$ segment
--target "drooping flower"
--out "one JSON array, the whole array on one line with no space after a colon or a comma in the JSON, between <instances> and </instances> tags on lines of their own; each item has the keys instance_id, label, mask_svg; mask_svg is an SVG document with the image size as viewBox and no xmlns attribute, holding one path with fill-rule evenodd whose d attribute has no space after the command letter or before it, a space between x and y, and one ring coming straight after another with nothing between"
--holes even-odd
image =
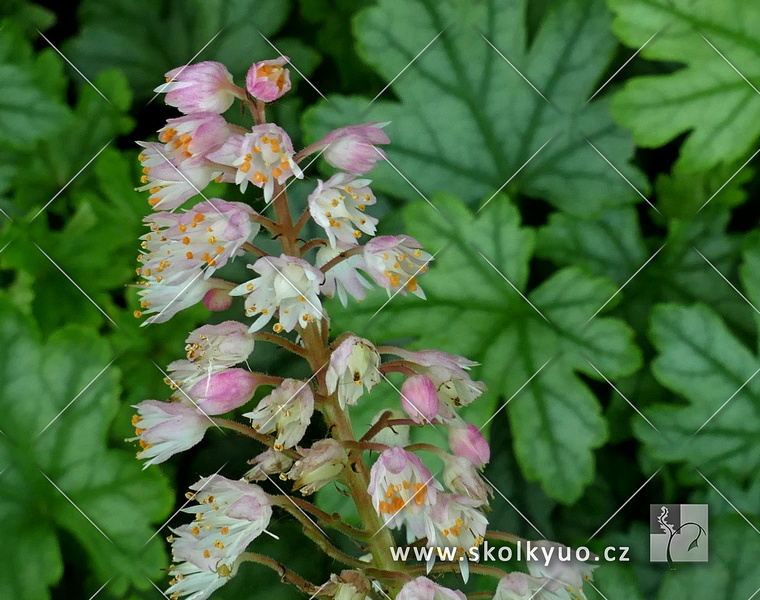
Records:
<instances>
[{"instance_id":1,"label":"drooping flower","mask_svg":"<svg viewBox=\"0 0 760 600\"><path fill-rule=\"evenodd\" d=\"M421 250L421 245L412 237L405 235L399 236L382 236L374 238L365 244L363 253L366 271L378 285L395 294L406 295L407 291L412 293L421 298L425 298L424 292L419 288L416 277L427 270L427 265L433 256Z\"/></svg>"},{"instance_id":2,"label":"drooping flower","mask_svg":"<svg viewBox=\"0 0 760 600\"><path fill-rule=\"evenodd\" d=\"M316 189L308 196L308 207L314 221L326 231L331 245L335 248L340 242L344 247L356 245L360 234L375 235L377 219L363 213L366 206L375 204L376 199L369 187L371 181L367 179L360 179L345 173L338 173L325 182L319 180Z\"/></svg>"},{"instance_id":3,"label":"drooping flower","mask_svg":"<svg viewBox=\"0 0 760 600\"><path fill-rule=\"evenodd\" d=\"M369 122L364 124L342 127L329 133L321 140L305 149L302 154L307 155L317 151L323 150L323 156L328 163L341 170L356 174L365 174L372 170L378 161L387 159L385 152L376 146L390 143L390 139L382 130L388 123Z\"/></svg>"},{"instance_id":4,"label":"drooping flower","mask_svg":"<svg viewBox=\"0 0 760 600\"><path fill-rule=\"evenodd\" d=\"M204 157L209 153L221 147L229 136L229 126L225 119L218 114L209 112L191 114L168 120L166 125L159 131L158 139L164 144L164 154L170 157L179 163L186 159L197 157Z\"/></svg>"},{"instance_id":5,"label":"drooping flower","mask_svg":"<svg viewBox=\"0 0 760 600\"><path fill-rule=\"evenodd\" d=\"M468 423L465 427L449 427L448 442L453 453L457 456L463 457L469 460L478 468L483 467L490 459L490 448L484 436L476 426Z\"/></svg>"},{"instance_id":6,"label":"drooping flower","mask_svg":"<svg viewBox=\"0 0 760 600\"><path fill-rule=\"evenodd\" d=\"M437 416L439 408L439 402L436 388L432 381L424 375L420 374L416 374L406 379L400 391L402 407L412 420L420 424L429 423Z\"/></svg>"},{"instance_id":7,"label":"drooping flower","mask_svg":"<svg viewBox=\"0 0 760 600\"><path fill-rule=\"evenodd\" d=\"M428 511L436 501L436 490L440 485L416 455L397 446L382 452L371 469L368 492L372 498L373 506L382 517L389 528L399 528L405 521L408 526L407 537L422 537L421 525L423 512Z\"/></svg>"},{"instance_id":8,"label":"drooping flower","mask_svg":"<svg viewBox=\"0 0 760 600\"><path fill-rule=\"evenodd\" d=\"M203 270L199 267L187 272L186 278L176 278L171 281L159 279L160 275L149 275L149 280L138 283L141 289L138 293L141 297L141 310L135 311L134 316L139 318L145 315L151 315L140 326L165 322L182 310L203 301L206 305L206 299L218 290L230 291L234 285L218 278L205 279Z\"/></svg>"},{"instance_id":9,"label":"drooping flower","mask_svg":"<svg viewBox=\"0 0 760 600\"><path fill-rule=\"evenodd\" d=\"M293 459L282 452L270 448L247 463L254 466L243 476L247 481L262 481L266 479L268 475L282 473L288 470L293 465Z\"/></svg>"},{"instance_id":10,"label":"drooping flower","mask_svg":"<svg viewBox=\"0 0 760 600\"><path fill-rule=\"evenodd\" d=\"M152 230L141 237L143 251L139 260L142 266L138 273L152 283L172 284L179 280L187 281L189 273L196 272L199 267L205 268L203 275L207 280L216 269L224 266L227 262L244 253L242 249L243 244L253 239L260 229L260 225L252 220L256 212L245 204L213 199L196 204L191 210L182 213L159 212L148 215L144 220Z\"/></svg>"},{"instance_id":11,"label":"drooping flower","mask_svg":"<svg viewBox=\"0 0 760 600\"><path fill-rule=\"evenodd\" d=\"M173 210L204 190L213 179L221 177L222 173L217 165L206 160L203 156L199 156L177 160L166 154L164 144L153 142L138 142L144 149L138 157L143 167L141 181L144 185L136 188L137 192L149 190L150 194L148 202L154 210Z\"/></svg>"},{"instance_id":12,"label":"drooping flower","mask_svg":"<svg viewBox=\"0 0 760 600\"><path fill-rule=\"evenodd\" d=\"M208 367L231 367L245 360L254 350L254 337L248 330L248 325L235 321L226 321L215 325L204 325L191 332L186 340L185 350L187 354L187 360L191 362L200 370L205 372ZM171 363L168 369L172 369Z\"/></svg>"},{"instance_id":13,"label":"drooping flower","mask_svg":"<svg viewBox=\"0 0 760 600\"><path fill-rule=\"evenodd\" d=\"M364 269L364 258L360 253L348 257L330 268L325 274L325 279L320 290L326 297L333 298L336 291L343 306L347 306L347 299L348 295L359 301L366 299L366 290L372 288L372 284L359 273L358 269ZM316 267L323 267L347 248L333 248L329 246L323 246L316 252Z\"/></svg>"},{"instance_id":14,"label":"drooping flower","mask_svg":"<svg viewBox=\"0 0 760 600\"><path fill-rule=\"evenodd\" d=\"M283 254L279 258L269 256L261 258L248 267L262 276L239 285L229 293L234 296L245 295L245 307L247 316L261 315L251 326L249 331L257 331L264 327L274 316L277 311L279 324L274 327L276 331L291 331L298 325L305 328L311 320L319 323L323 316L319 293L319 286L324 280L324 274L302 259Z\"/></svg>"},{"instance_id":15,"label":"drooping flower","mask_svg":"<svg viewBox=\"0 0 760 600\"><path fill-rule=\"evenodd\" d=\"M288 57L282 56L276 59L261 61L253 64L246 75L246 89L256 99L268 102L276 100L291 89L290 72L283 66L289 63Z\"/></svg>"},{"instance_id":16,"label":"drooping flower","mask_svg":"<svg viewBox=\"0 0 760 600\"><path fill-rule=\"evenodd\" d=\"M288 479L295 480L294 489L299 490L305 495L309 495L337 479L348 462L348 453L341 443L333 439L327 438L316 442L310 449L299 449L302 457L296 461L288 473Z\"/></svg>"},{"instance_id":17,"label":"drooping flower","mask_svg":"<svg viewBox=\"0 0 760 600\"><path fill-rule=\"evenodd\" d=\"M533 577L521 572L514 572L508 574L499 581L493 600L569 600L570 597L565 590L550 580Z\"/></svg>"},{"instance_id":18,"label":"drooping flower","mask_svg":"<svg viewBox=\"0 0 760 600\"><path fill-rule=\"evenodd\" d=\"M221 587L234 575L232 562L228 564L223 561L230 561L224 552L214 548L213 551L199 548L190 530L191 526L183 525L173 531L172 535L167 538L173 542L173 563L168 571L172 576L170 586L166 591L166 596L171 600L175 600L186 595L186 600L205 600L210 597L213 592ZM204 553L208 554L207 558Z\"/></svg>"},{"instance_id":19,"label":"drooping flower","mask_svg":"<svg viewBox=\"0 0 760 600\"><path fill-rule=\"evenodd\" d=\"M177 108L184 113L212 112L220 114L228 110L236 98L245 98L245 92L234 84L232 76L223 64L211 61L206 61L176 68L166 73L166 82L153 90L158 93L166 93L166 103Z\"/></svg>"},{"instance_id":20,"label":"drooping flower","mask_svg":"<svg viewBox=\"0 0 760 600\"><path fill-rule=\"evenodd\" d=\"M314 409L314 399L310 386L305 382L292 379L287 379L270 394L262 399L254 410L243 415L251 419L252 427L257 431L264 434L276 431L277 435L274 447L278 451L295 446L302 438L310 422Z\"/></svg>"},{"instance_id":21,"label":"drooping flower","mask_svg":"<svg viewBox=\"0 0 760 600\"><path fill-rule=\"evenodd\" d=\"M381 379L379 368L380 364L380 357L374 345L366 339L351 335L344 340L331 354L328 368L325 376L327 388L330 395L337 390L339 403L342 409L348 405L355 405L365 389L369 392Z\"/></svg>"},{"instance_id":22,"label":"drooping flower","mask_svg":"<svg viewBox=\"0 0 760 600\"><path fill-rule=\"evenodd\" d=\"M539 548L538 560L527 560L526 564L531 575L549 580L568 593L573 600L584 599L583 584L593 578L593 571L598 565L578 560L573 554L572 549L562 544L545 540L541 540L532 543ZM592 561L595 555L590 555Z\"/></svg>"},{"instance_id":23,"label":"drooping flower","mask_svg":"<svg viewBox=\"0 0 760 600\"><path fill-rule=\"evenodd\" d=\"M487 504L489 495L493 495L493 491L478 473L475 466L469 459L455 455L443 454L444 468L442 478L445 485L454 493L462 496L466 496L478 501L482 504Z\"/></svg>"},{"instance_id":24,"label":"drooping flower","mask_svg":"<svg viewBox=\"0 0 760 600\"><path fill-rule=\"evenodd\" d=\"M212 548L224 550L227 557L237 557L257 537L267 528L272 515L272 508L268 496L259 486L243 481L234 481L218 475L202 478L190 487L196 493L188 495L199 504L183 508L183 512L193 513L197 517L189 531L195 538L194 543L202 549L207 549L210 555Z\"/></svg>"},{"instance_id":25,"label":"drooping flower","mask_svg":"<svg viewBox=\"0 0 760 600\"><path fill-rule=\"evenodd\" d=\"M429 547L451 547L458 548L462 557L471 548L479 545L483 542L488 522L487 518L476 508L482 504L477 500L468 497L445 493L439 493L433 506L428 514L426 533Z\"/></svg>"},{"instance_id":26,"label":"drooping flower","mask_svg":"<svg viewBox=\"0 0 760 600\"><path fill-rule=\"evenodd\" d=\"M435 350L425 350L414 352L395 347L391 352L410 363L410 367L430 378L436 386L441 404L439 414L442 419L449 420L456 418L455 408L468 405L481 395L487 388L483 382L473 381L466 371L478 364L463 357Z\"/></svg>"},{"instance_id":27,"label":"drooping flower","mask_svg":"<svg viewBox=\"0 0 760 600\"><path fill-rule=\"evenodd\" d=\"M208 155L209 159L218 163L236 168L235 184L239 185L242 192L246 190L249 182L263 189L265 203L269 203L273 196L275 180L282 185L289 177L303 178L303 173L293 159L294 152L291 140L283 129L273 124L266 123L254 126L247 134L231 133L227 141L222 147Z\"/></svg>"},{"instance_id":28,"label":"drooping flower","mask_svg":"<svg viewBox=\"0 0 760 600\"><path fill-rule=\"evenodd\" d=\"M396 596L396 600L466 600L466 596L462 592L444 587L424 577L419 577L405 584Z\"/></svg>"},{"instance_id":29,"label":"drooping flower","mask_svg":"<svg viewBox=\"0 0 760 600\"><path fill-rule=\"evenodd\" d=\"M190 403L172 402L163 402L155 400L146 400L134 406L138 410L132 419L136 434L139 438L142 449L136 456L140 459L147 459L144 468L167 460L175 454L191 448L202 440L206 431L213 423L200 409Z\"/></svg>"}]
</instances>

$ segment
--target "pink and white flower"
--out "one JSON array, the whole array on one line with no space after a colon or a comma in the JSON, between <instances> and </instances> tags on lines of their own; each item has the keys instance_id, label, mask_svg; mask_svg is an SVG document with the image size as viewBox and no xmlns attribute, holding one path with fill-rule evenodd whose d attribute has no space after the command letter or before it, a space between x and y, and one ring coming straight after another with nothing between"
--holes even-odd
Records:
<instances>
[{"instance_id":1,"label":"pink and white flower","mask_svg":"<svg viewBox=\"0 0 760 600\"><path fill-rule=\"evenodd\" d=\"M159 131L158 140L164 144L164 154L170 157L179 163L188 158L201 157L221 147L229 136L229 126L225 119L216 113L206 112L191 114L168 120L166 125Z\"/></svg>"},{"instance_id":2,"label":"pink and white flower","mask_svg":"<svg viewBox=\"0 0 760 600\"><path fill-rule=\"evenodd\" d=\"M280 451L286 448L292 448L301 440L311 420L314 409L314 400L311 388L307 382L287 378L283 383L267 396L262 399L254 410L243 415L251 420L252 428L261 433L266 434L277 431L274 449Z\"/></svg>"},{"instance_id":3,"label":"pink and white flower","mask_svg":"<svg viewBox=\"0 0 760 600\"><path fill-rule=\"evenodd\" d=\"M201 410L189 403L173 402L163 402L155 400L146 400L133 407L138 410L131 420L142 449L136 456L140 459L147 459L143 468L166 461L173 455L188 449L200 442L204 436L206 431L213 423Z\"/></svg>"},{"instance_id":4,"label":"pink and white flower","mask_svg":"<svg viewBox=\"0 0 760 600\"><path fill-rule=\"evenodd\" d=\"M442 479L447 488L456 494L468 497L478 501L482 505L488 503L488 496L493 495L493 491L478 473L476 467L469 459L458 456L446 454L441 454L444 464Z\"/></svg>"},{"instance_id":5,"label":"pink and white flower","mask_svg":"<svg viewBox=\"0 0 760 600\"><path fill-rule=\"evenodd\" d=\"M252 397L260 383L259 377L245 369L237 368L228 369L206 376L189 388L186 393L206 413L212 415L223 414L246 404Z\"/></svg>"},{"instance_id":6,"label":"pink and white flower","mask_svg":"<svg viewBox=\"0 0 760 600\"><path fill-rule=\"evenodd\" d=\"M405 295L410 292L421 298L425 298L424 292L418 285L416 277L427 270L427 265L432 259L431 255L421 250L421 245L412 237L405 235L399 236L380 236L369 241L364 247L364 254L365 270L378 285L386 289L390 292Z\"/></svg>"},{"instance_id":7,"label":"pink and white flower","mask_svg":"<svg viewBox=\"0 0 760 600\"><path fill-rule=\"evenodd\" d=\"M420 424L429 423L437 416L439 408L439 402L436 388L432 381L424 375L420 374L416 374L406 379L402 386L400 393L401 397L401 406L410 417L411 419Z\"/></svg>"},{"instance_id":8,"label":"pink and white flower","mask_svg":"<svg viewBox=\"0 0 760 600\"><path fill-rule=\"evenodd\" d=\"M276 59L261 61L253 64L246 75L246 89L255 99L267 102L276 100L291 89L290 72L283 66L289 63L288 57L282 56Z\"/></svg>"},{"instance_id":9,"label":"pink and white flower","mask_svg":"<svg viewBox=\"0 0 760 600\"><path fill-rule=\"evenodd\" d=\"M467 372L471 367L478 364L463 357L434 350L426 350L413 352L398 348L391 352L410 363L410 367L430 378L436 386L441 404L439 414L442 419L449 420L456 418L455 408L469 405L487 389L483 382L473 381Z\"/></svg>"},{"instance_id":10,"label":"pink and white flower","mask_svg":"<svg viewBox=\"0 0 760 600\"><path fill-rule=\"evenodd\" d=\"M368 492L372 498L373 506L389 528L398 528L404 523L408 525L407 537L412 539L423 537L424 516L436 502L436 489L441 487L418 457L400 447L395 447L382 452L371 469Z\"/></svg>"},{"instance_id":11,"label":"pink and white flower","mask_svg":"<svg viewBox=\"0 0 760 600\"><path fill-rule=\"evenodd\" d=\"M185 348L187 360L194 364L198 369L205 372L208 368L223 367L231 367L244 361L254 350L254 336L248 330L248 326L237 321L226 321L215 325L204 325L191 332L186 340ZM172 369L171 363L168 369Z\"/></svg>"},{"instance_id":12,"label":"pink and white flower","mask_svg":"<svg viewBox=\"0 0 760 600\"><path fill-rule=\"evenodd\" d=\"M570 596L565 590L550 580L533 577L521 572L514 572L508 574L499 581L493 600L569 600Z\"/></svg>"},{"instance_id":13,"label":"pink and white flower","mask_svg":"<svg viewBox=\"0 0 760 600\"><path fill-rule=\"evenodd\" d=\"M340 406L345 409L346 405L355 405L365 389L369 392L382 378L379 370L380 362L380 357L374 345L366 339L351 335L344 340L331 354L328 368L325 376L327 388L330 394L337 392Z\"/></svg>"},{"instance_id":14,"label":"pink and white flower","mask_svg":"<svg viewBox=\"0 0 760 600\"><path fill-rule=\"evenodd\" d=\"M212 112L220 114L228 110L236 98L245 98L245 92L233 83L232 76L223 64L211 61L206 61L176 68L166 73L166 82L153 90L158 93L166 93L166 103L177 108L184 113Z\"/></svg>"},{"instance_id":15,"label":"pink and white flower","mask_svg":"<svg viewBox=\"0 0 760 600\"><path fill-rule=\"evenodd\" d=\"M149 324L165 322L182 310L203 301L208 306L206 299L214 295L220 290L227 292L233 288L233 284L217 278L204 279L204 271L200 266L186 272L184 277L175 277L170 280L163 280L162 274L149 275L146 280L137 284L142 288L138 293L141 298L141 310L135 311L134 316L139 318L145 315L152 315L140 325L145 326Z\"/></svg>"},{"instance_id":16,"label":"pink and white flower","mask_svg":"<svg viewBox=\"0 0 760 600\"><path fill-rule=\"evenodd\" d=\"M366 290L372 288L372 284L359 273L358 269L364 269L364 257L360 254L356 254L346 258L329 269L325 274L325 279L320 289L325 296L331 298L335 297L336 290L343 307L347 306L347 299L349 295L358 301L366 299ZM321 268L348 248L333 248L329 246L323 246L317 251L315 264Z\"/></svg>"},{"instance_id":17,"label":"pink and white flower","mask_svg":"<svg viewBox=\"0 0 760 600\"><path fill-rule=\"evenodd\" d=\"M359 179L345 173L338 173L325 182L319 180L316 188L308 198L308 207L314 221L326 231L331 245L334 249L339 243L346 247L356 245L360 234L375 235L377 219L363 213L367 206L375 204L376 198L368 186L372 182L367 179Z\"/></svg>"},{"instance_id":18,"label":"pink and white flower","mask_svg":"<svg viewBox=\"0 0 760 600\"><path fill-rule=\"evenodd\" d=\"M221 164L236 168L235 177L235 184L240 186L241 191L245 192L249 182L263 190L265 202L269 203L273 196L275 182L282 184L291 177L303 178L303 173L294 160L294 152L291 140L283 129L273 124L266 123L254 126L249 133L243 134L232 132L223 147L207 155L209 159Z\"/></svg>"},{"instance_id":19,"label":"pink and white flower","mask_svg":"<svg viewBox=\"0 0 760 600\"><path fill-rule=\"evenodd\" d=\"M253 459L248 461L249 464L254 466L243 476L247 481L262 481L267 479L268 475L282 473L288 470L293 465L293 459L282 452L270 448Z\"/></svg>"},{"instance_id":20,"label":"pink and white flower","mask_svg":"<svg viewBox=\"0 0 760 600\"><path fill-rule=\"evenodd\" d=\"M468 497L445 493L440 493L428 514L426 533L428 547L453 547L458 549L463 557L470 548L482 544L488 523L487 518L476 508L483 504L476 500Z\"/></svg>"},{"instance_id":21,"label":"pink and white flower","mask_svg":"<svg viewBox=\"0 0 760 600\"><path fill-rule=\"evenodd\" d=\"M396 600L466 600L466 596L462 592L444 587L424 577L418 577L404 585L396 597Z\"/></svg>"},{"instance_id":22,"label":"pink and white flower","mask_svg":"<svg viewBox=\"0 0 760 600\"><path fill-rule=\"evenodd\" d=\"M216 198L200 203L184 213L159 212L147 216L144 220L150 227L151 231L141 237L143 250L139 260L142 266L138 273L152 283L172 284L178 280L189 281L188 274L196 272L199 267L204 267L204 278L208 279L216 270L243 253L242 246L253 239L260 229L260 225L251 219L257 214L245 204L228 202Z\"/></svg>"},{"instance_id":23,"label":"pink and white flower","mask_svg":"<svg viewBox=\"0 0 760 600\"><path fill-rule=\"evenodd\" d=\"M136 188L137 192L149 190L150 194L148 202L154 210L172 210L178 207L197 194L201 194L211 181L222 176L218 165L211 163L201 156L177 160L166 154L164 144L153 142L138 142L144 149L138 157L143 166L141 181L144 185Z\"/></svg>"},{"instance_id":24,"label":"pink and white flower","mask_svg":"<svg viewBox=\"0 0 760 600\"><path fill-rule=\"evenodd\" d=\"M463 427L449 427L448 441L451 449L455 455L468 459L478 468L483 467L490 459L490 448L484 436L476 426L468 423Z\"/></svg>"},{"instance_id":25,"label":"pink and white flower","mask_svg":"<svg viewBox=\"0 0 760 600\"><path fill-rule=\"evenodd\" d=\"M229 293L233 296L245 296L245 307L247 316L261 315L251 326L249 331L259 331L278 313L279 322L275 327L276 331L291 331L298 325L305 327L312 321L319 323L324 315L319 297L319 286L324 280L323 273L302 259L283 254L279 258L269 256L258 259L255 264L247 266L261 276L248 281L236 287Z\"/></svg>"},{"instance_id":26,"label":"pink and white flower","mask_svg":"<svg viewBox=\"0 0 760 600\"><path fill-rule=\"evenodd\" d=\"M295 481L294 490L300 490L303 495L310 495L338 478L348 462L348 453L341 443L331 438L316 441L311 448L305 449L298 448L303 458L297 459L288 473L288 478Z\"/></svg>"},{"instance_id":27,"label":"pink and white flower","mask_svg":"<svg viewBox=\"0 0 760 600\"><path fill-rule=\"evenodd\" d=\"M538 552L539 560L527 560L527 567L532 576L548 579L557 587L567 592L573 600L584 599L583 584L593 578L593 570L597 568L599 564L590 564L586 562L577 560L570 548L562 544L545 540L541 540L533 543L540 551ZM595 555L589 555L593 561ZM546 556L550 557L547 562Z\"/></svg>"},{"instance_id":28,"label":"pink and white flower","mask_svg":"<svg viewBox=\"0 0 760 600\"><path fill-rule=\"evenodd\" d=\"M376 146L390 143L390 139L382 130L388 123L369 122L364 124L342 127L329 133L321 140L305 149L302 154L307 155L317 151L324 150L322 155L329 164L341 170L357 174L365 174L372 170L378 161L387 159L385 152Z\"/></svg>"}]
</instances>

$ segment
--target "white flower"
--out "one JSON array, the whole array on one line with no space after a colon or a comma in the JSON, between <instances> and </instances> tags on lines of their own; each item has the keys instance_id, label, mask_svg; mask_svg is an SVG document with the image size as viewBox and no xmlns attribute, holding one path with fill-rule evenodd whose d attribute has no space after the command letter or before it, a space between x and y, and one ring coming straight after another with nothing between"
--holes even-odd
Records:
<instances>
[{"instance_id":1,"label":"white flower","mask_svg":"<svg viewBox=\"0 0 760 600\"><path fill-rule=\"evenodd\" d=\"M146 400L133 407L138 410L132 419L136 434L139 438L142 449L136 456L140 459L147 459L143 467L163 462L175 454L188 449L201 441L212 422L203 412L191 404L178 402L163 402L155 400Z\"/></svg>"},{"instance_id":2,"label":"white flower","mask_svg":"<svg viewBox=\"0 0 760 600\"><path fill-rule=\"evenodd\" d=\"M262 315L250 326L250 331L257 331L264 327L278 311L279 330L291 331L298 325L305 328L311 320L319 324L323 316L319 293L319 286L324 280L324 274L304 260L283 254L279 257L264 257L247 266L261 275L261 277L250 280L236 287L229 294L233 296L245 295L245 307L247 316Z\"/></svg>"},{"instance_id":3,"label":"white flower","mask_svg":"<svg viewBox=\"0 0 760 600\"><path fill-rule=\"evenodd\" d=\"M268 475L285 472L292 466L293 461L288 455L270 448L256 457L247 463L254 466L243 476L247 481L262 481L266 479Z\"/></svg>"},{"instance_id":4,"label":"white flower","mask_svg":"<svg viewBox=\"0 0 760 600\"><path fill-rule=\"evenodd\" d=\"M463 556L470 548L481 544L484 538L488 522L487 518L477 508L482 502L468 497L452 494L442 493L437 496L436 502L428 513L427 528L428 547L454 547L459 549Z\"/></svg>"},{"instance_id":5,"label":"white flower","mask_svg":"<svg viewBox=\"0 0 760 600\"><path fill-rule=\"evenodd\" d=\"M364 267L366 271L378 285L393 293L404 295L410 292L421 298L425 298L424 293L417 283L417 275L426 272L428 263L432 260L432 256L421 250L421 245L412 237L405 235L399 236L382 236L371 239L364 247Z\"/></svg>"},{"instance_id":6,"label":"white flower","mask_svg":"<svg viewBox=\"0 0 760 600\"><path fill-rule=\"evenodd\" d=\"M418 577L404 585L396 597L396 600L466 600L466 596L462 592L444 587L424 577Z\"/></svg>"},{"instance_id":7,"label":"white flower","mask_svg":"<svg viewBox=\"0 0 760 600\"><path fill-rule=\"evenodd\" d=\"M341 304L347 307L347 299L349 295L358 301L366 299L366 290L372 288L372 284L363 276L359 273L358 269L364 269L364 257L360 254L355 254L346 258L330 268L325 274L325 279L320 290L326 297L333 298L337 290ZM333 248L329 246L322 246L317 252L315 260L317 267L322 267L335 258L346 248Z\"/></svg>"},{"instance_id":8,"label":"white flower","mask_svg":"<svg viewBox=\"0 0 760 600\"><path fill-rule=\"evenodd\" d=\"M326 375L326 383L329 394L334 393L337 389L339 403L342 409L348 405L355 405L365 389L369 391L380 381L381 377L379 369L380 363L380 356L372 343L365 339L352 335L347 338L332 352Z\"/></svg>"},{"instance_id":9,"label":"white flower","mask_svg":"<svg viewBox=\"0 0 760 600\"><path fill-rule=\"evenodd\" d=\"M303 495L311 494L338 478L348 461L348 453L342 444L332 439L328 438L316 442L310 449L298 449L303 456L295 462L288 474L288 478L295 481L294 490L300 490Z\"/></svg>"},{"instance_id":10,"label":"white flower","mask_svg":"<svg viewBox=\"0 0 760 600\"><path fill-rule=\"evenodd\" d=\"M514 572L508 574L499 581L493 600L570 600L570 595L565 590L548 579L536 578L521 572Z\"/></svg>"},{"instance_id":11,"label":"white flower","mask_svg":"<svg viewBox=\"0 0 760 600\"><path fill-rule=\"evenodd\" d=\"M276 451L292 447L301 440L310 422L314 409L314 399L310 386L305 382L291 379L287 379L270 394L262 399L254 411L242 415L251 419L253 429L263 434L270 433L276 430L277 434L274 447Z\"/></svg>"},{"instance_id":12,"label":"white flower","mask_svg":"<svg viewBox=\"0 0 760 600\"><path fill-rule=\"evenodd\" d=\"M367 179L360 179L345 173L338 173L325 182L319 180L316 188L308 198L308 207L314 221L326 231L331 245L334 249L339 242L345 246L355 246L361 234L375 235L377 219L364 214L365 207L374 204L376 200L369 187L371 181Z\"/></svg>"},{"instance_id":13,"label":"white flower","mask_svg":"<svg viewBox=\"0 0 760 600\"><path fill-rule=\"evenodd\" d=\"M303 174L294 160L294 150L290 138L283 129L273 124L267 123L252 127L251 132L243 134L232 132L227 141L220 149L208 154L208 158L218 163L236 168L235 182L239 187L244 193L249 182L263 189L265 203L273 198L275 180L282 185L289 177L303 178Z\"/></svg>"}]
</instances>

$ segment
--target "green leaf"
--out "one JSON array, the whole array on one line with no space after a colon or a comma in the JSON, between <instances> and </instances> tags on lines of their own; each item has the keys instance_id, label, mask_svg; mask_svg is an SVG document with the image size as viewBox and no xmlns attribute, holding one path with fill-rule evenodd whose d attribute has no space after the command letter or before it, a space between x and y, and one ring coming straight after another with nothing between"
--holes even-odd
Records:
<instances>
[{"instance_id":1,"label":"green leaf","mask_svg":"<svg viewBox=\"0 0 760 600\"><path fill-rule=\"evenodd\" d=\"M138 0L126 3L116 0L86 0L80 7L80 20L83 26L79 35L65 45L65 52L90 79L102 69L119 68L125 72L138 100L150 99L154 94L153 89L162 82L167 71L188 63L200 50L205 49L194 61L216 60L224 63L235 76L242 77L253 62L275 56L276 52L258 32L270 38L283 25L290 11L290 2L286 0L195 0L179 3L168 1Z\"/></svg>"},{"instance_id":2,"label":"green leaf","mask_svg":"<svg viewBox=\"0 0 760 600\"><path fill-rule=\"evenodd\" d=\"M0 522L5 542L13 546L0 573L0 596L22 600L38 600L51 597L47 589L61 577L64 560L87 561L98 587L110 579L109 591L118 596L131 585L143 590L152 587L148 579L158 577L166 559L159 537L145 545L152 534L150 524L166 517L174 500L165 480L157 470L143 471L130 452L106 448L108 429L119 403L118 371L108 363L113 358L107 344L92 332L72 326L62 329L43 342L31 323L4 302L0 303L0 361L4 385L0 394L0 420L4 435L0 436L0 465L5 468L0 483ZM62 557L57 532L65 531L86 551L75 558Z\"/></svg>"},{"instance_id":3,"label":"green leaf","mask_svg":"<svg viewBox=\"0 0 760 600\"><path fill-rule=\"evenodd\" d=\"M668 570L658 596L662 600L732 600L736 598L750 598L757 590L760 573L760 566L755 558L760 552L760 536L744 521L736 513L711 520L709 534L710 558L708 563L678 563L676 571Z\"/></svg>"},{"instance_id":4,"label":"green leaf","mask_svg":"<svg viewBox=\"0 0 760 600\"><path fill-rule=\"evenodd\" d=\"M725 0L717 3L710 0L607 0L616 16L612 29L625 44L637 50L646 44L640 55L648 59L683 64L684 68L665 75L636 77L628 82L613 102L613 114L619 123L632 130L637 144L648 147L661 146L683 134L689 133L681 149L677 165L688 171L703 170L719 164L745 160L756 147L760 129L760 95L742 76L746 77L757 88L760 81L760 14L752 0ZM645 44L654 34L658 34L650 43Z\"/></svg>"},{"instance_id":5,"label":"green leaf","mask_svg":"<svg viewBox=\"0 0 760 600\"><path fill-rule=\"evenodd\" d=\"M588 102L612 56L616 44L609 30L609 15L601 0L559 0L549 9L531 46L525 40L525 2L487 0L459 5L431 0L381 0L378 6L358 13L355 23L358 50L390 85L399 101L392 101L388 91L372 104L365 98L332 97L304 115L305 126L313 141L334 127L365 121L392 121L386 129L393 143L387 148L390 163L381 165L372 173L375 188L411 201L443 190L471 203L489 197L515 175L505 192L543 198L564 210L577 214L595 214L603 207L635 202L639 196L589 144L587 139L640 189L647 188L644 178L628 164L633 148L628 135L613 124L604 95ZM547 99L547 103L483 38L491 42ZM408 177L411 186L391 165ZM548 142L533 160L527 161Z\"/></svg>"},{"instance_id":6,"label":"green leaf","mask_svg":"<svg viewBox=\"0 0 760 600\"><path fill-rule=\"evenodd\" d=\"M600 378L587 359L610 379L634 372L640 365L640 353L631 341L632 333L622 321L598 316L586 322L617 290L607 279L592 276L577 268L562 269L530 292L526 290L535 231L520 226L518 211L503 197L497 197L475 216L459 201L447 196L434 197L435 210L423 202L414 204L404 211L408 233L420 240L430 252L437 252L429 273L420 279L428 301L412 297L395 297L383 308L387 296L378 292L346 312L335 308L330 312L339 328L351 329L380 342L413 336L413 347L435 348L464 355L483 364L474 375L488 382L491 391L465 411L480 426L493 414L498 397L511 398L538 370L543 369L507 404L518 462L529 480L539 481L549 495L566 503L578 498L595 473L592 449L606 441L606 428L597 399L577 373ZM547 320L511 287L519 289Z\"/></svg>"},{"instance_id":7,"label":"green leaf","mask_svg":"<svg viewBox=\"0 0 760 600\"><path fill-rule=\"evenodd\" d=\"M756 443L760 430L760 378L751 377L757 371L758 359L729 330L715 313L705 306L686 307L675 305L660 305L653 313L650 336L660 355L651 363L654 374L661 384L688 400L688 404L657 405L644 413L660 432L641 421L634 423L634 431L655 458L667 461L686 461L709 474L722 470L745 476L755 472L760 464L760 449Z\"/></svg>"},{"instance_id":8,"label":"green leaf","mask_svg":"<svg viewBox=\"0 0 760 600\"><path fill-rule=\"evenodd\" d=\"M57 129L69 116L65 106L48 97L35 83L31 75L19 66L0 62L0 143L6 143L12 146L25 146Z\"/></svg>"},{"instance_id":9,"label":"green leaf","mask_svg":"<svg viewBox=\"0 0 760 600\"><path fill-rule=\"evenodd\" d=\"M618 598L622 600L644 600L636 579L635 571L630 566L619 563L602 564L604 565L594 572L593 585L584 586L584 591L588 600L602 600L606 598Z\"/></svg>"}]
</instances>

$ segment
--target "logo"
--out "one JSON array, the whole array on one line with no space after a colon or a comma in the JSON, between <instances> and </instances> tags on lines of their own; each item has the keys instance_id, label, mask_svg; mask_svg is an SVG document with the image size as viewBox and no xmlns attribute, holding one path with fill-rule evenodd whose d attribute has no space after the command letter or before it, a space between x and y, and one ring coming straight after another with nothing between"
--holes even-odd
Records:
<instances>
[{"instance_id":1,"label":"logo","mask_svg":"<svg viewBox=\"0 0 760 600\"><path fill-rule=\"evenodd\" d=\"M650 509L650 562L667 562L671 570L676 568L674 563L681 562L706 562L708 558L708 504L651 504Z\"/></svg>"}]
</instances>

